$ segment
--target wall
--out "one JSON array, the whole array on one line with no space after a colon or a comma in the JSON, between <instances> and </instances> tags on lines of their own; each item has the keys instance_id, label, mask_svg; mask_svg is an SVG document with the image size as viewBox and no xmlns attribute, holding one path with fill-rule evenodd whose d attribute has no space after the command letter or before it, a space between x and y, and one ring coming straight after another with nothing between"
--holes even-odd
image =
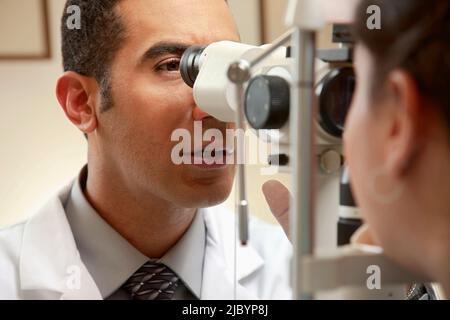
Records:
<instances>
[{"instance_id":1,"label":"wall","mask_svg":"<svg viewBox=\"0 0 450 320\"><path fill-rule=\"evenodd\" d=\"M63 10L64 1L58 0L49 0L49 11L53 59L49 60L23 61L0 61L0 146L1 150L0 165L0 226L14 223L25 218L48 197L48 195L75 175L85 161L86 155L86 145L81 134L66 119L56 100L54 92L55 83L62 70L59 54L59 24L60 16ZM0 19L9 12L0 10ZM14 32L9 35L14 38Z\"/></svg>"}]
</instances>

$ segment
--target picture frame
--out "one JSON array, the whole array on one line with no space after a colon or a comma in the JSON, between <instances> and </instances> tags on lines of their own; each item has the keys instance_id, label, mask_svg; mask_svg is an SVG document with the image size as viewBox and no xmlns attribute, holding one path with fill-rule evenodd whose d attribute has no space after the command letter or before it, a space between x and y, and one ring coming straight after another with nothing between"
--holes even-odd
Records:
<instances>
[{"instance_id":1,"label":"picture frame","mask_svg":"<svg viewBox=\"0 0 450 320\"><path fill-rule=\"evenodd\" d=\"M51 58L50 28L49 23L48 0L0 0L0 8L3 8L0 12L0 61L5 60L34 60L47 59Z\"/></svg>"}]
</instances>

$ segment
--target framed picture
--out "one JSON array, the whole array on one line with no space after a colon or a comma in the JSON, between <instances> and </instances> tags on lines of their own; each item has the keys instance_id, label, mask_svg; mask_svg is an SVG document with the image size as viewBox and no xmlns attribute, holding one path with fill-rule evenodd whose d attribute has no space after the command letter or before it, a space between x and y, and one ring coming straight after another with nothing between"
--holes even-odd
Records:
<instances>
[{"instance_id":1,"label":"framed picture","mask_svg":"<svg viewBox=\"0 0 450 320\"><path fill-rule=\"evenodd\" d=\"M48 6L47 0L0 0L0 60L47 59L51 57Z\"/></svg>"}]
</instances>

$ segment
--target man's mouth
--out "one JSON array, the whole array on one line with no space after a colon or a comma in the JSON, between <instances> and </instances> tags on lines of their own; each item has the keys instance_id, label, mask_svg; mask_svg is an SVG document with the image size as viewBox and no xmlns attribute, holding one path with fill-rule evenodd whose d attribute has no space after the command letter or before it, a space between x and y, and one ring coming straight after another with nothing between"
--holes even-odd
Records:
<instances>
[{"instance_id":1,"label":"man's mouth","mask_svg":"<svg viewBox=\"0 0 450 320\"><path fill-rule=\"evenodd\" d=\"M202 149L191 153L191 164L197 167L208 169L213 169L225 167L228 164L232 164L233 160L234 150L230 149L222 148L215 149Z\"/></svg>"}]
</instances>

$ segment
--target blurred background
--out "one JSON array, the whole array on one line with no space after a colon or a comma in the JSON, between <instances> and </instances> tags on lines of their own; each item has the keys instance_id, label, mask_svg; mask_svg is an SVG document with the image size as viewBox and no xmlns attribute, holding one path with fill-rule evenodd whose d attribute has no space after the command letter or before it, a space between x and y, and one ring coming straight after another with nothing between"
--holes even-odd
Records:
<instances>
[{"instance_id":1,"label":"blurred background","mask_svg":"<svg viewBox=\"0 0 450 320\"><path fill-rule=\"evenodd\" d=\"M65 0L0 0L0 228L19 222L34 213L54 192L74 178L87 160L86 142L83 136L66 118L58 104L54 93L56 81L62 71L60 52L60 22ZM270 42L286 30L282 22L288 0L228 0L240 31L243 42L256 45ZM282 174L270 177L261 175L259 166L248 166L248 195L251 212L269 222L274 222L261 191L261 186L266 180L275 178L289 185L290 177ZM319 47L331 47L331 27L327 26L319 36ZM226 203L230 209L234 209L234 190Z\"/></svg>"}]
</instances>

